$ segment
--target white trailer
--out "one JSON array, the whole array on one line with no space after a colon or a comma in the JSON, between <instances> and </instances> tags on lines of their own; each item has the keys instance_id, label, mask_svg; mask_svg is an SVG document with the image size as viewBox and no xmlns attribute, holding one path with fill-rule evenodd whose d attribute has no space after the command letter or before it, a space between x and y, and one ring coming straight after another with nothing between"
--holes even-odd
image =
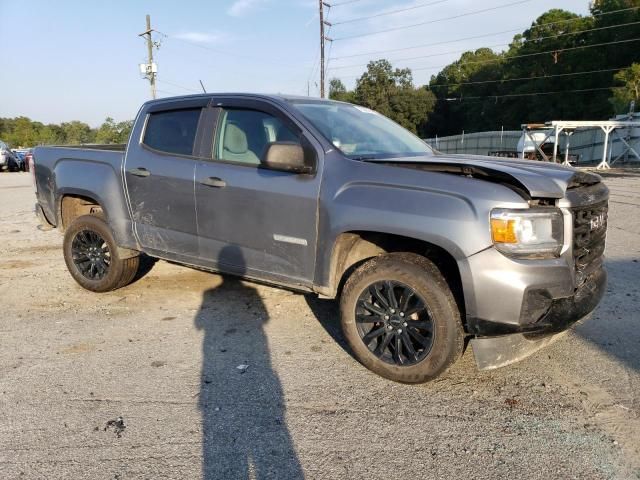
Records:
<instances>
[{"instance_id":1,"label":"white trailer","mask_svg":"<svg viewBox=\"0 0 640 480\"><path fill-rule=\"evenodd\" d=\"M518 154L522 159L540 156L543 160L557 163L561 161L566 165L570 164L571 157L569 152L571 144L571 136L578 131L601 129L604 135L601 160L597 166L598 169L607 169L618 160L626 156L635 161L640 161L640 155L629 139L638 137L640 133L640 120L616 119L604 121L553 121L542 124L525 124L521 125L523 133L518 144ZM622 146L621 151L612 159L612 142L615 138ZM564 153L559 152L561 134L565 134Z\"/></svg>"}]
</instances>

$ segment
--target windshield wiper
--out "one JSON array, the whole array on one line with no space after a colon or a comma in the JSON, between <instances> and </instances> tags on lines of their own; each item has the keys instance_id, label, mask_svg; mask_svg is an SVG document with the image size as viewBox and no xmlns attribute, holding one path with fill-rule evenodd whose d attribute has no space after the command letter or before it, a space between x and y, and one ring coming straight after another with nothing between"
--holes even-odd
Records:
<instances>
[{"instance_id":1,"label":"windshield wiper","mask_svg":"<svg viewBox=\"0 0 640 480\"><path fill-rule=\"evenodd\" d=\"M350 157L351 159L359 161L375 160L379 158L378 157L371 155L364 155L360 156Z\"/></svg>"}]
</instances>

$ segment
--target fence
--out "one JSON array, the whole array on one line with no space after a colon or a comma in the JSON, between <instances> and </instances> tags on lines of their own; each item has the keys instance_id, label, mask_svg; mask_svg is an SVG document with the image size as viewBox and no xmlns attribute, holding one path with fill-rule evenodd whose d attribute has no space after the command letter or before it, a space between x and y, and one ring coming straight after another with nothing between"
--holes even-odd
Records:
<instances>
[{"instance_id":1,"label":"fence","mask_svg":"<svg viewBox=\"0 0 640 480\"><path fill-rule=\"evenodd\" d=\"M424 140L442 153L487 155L491 152L506 151L516 151L518 142L522 135L522 130L510 130L508 131L491 131L425 139ZM569 137L570 145L570 153L578 158L578 164L584 164L599 163L602 159L604 136L603 129L596 128L587 130L579 130ZM640 128L628 129L622 128L616 132L640 154ZM615 134L610 141L611 147L610 159L615 159L626 150L625 144ZM561 134L558 152L559 157L563 159L567 139L567 135ZM633 160L633 155L628 153L615 164L625 161L626 159Z\"/></svg>"},{"instance_id":2,"label":"fence","mask_svg":"<svg viewBox=\"0 0 640 480\"><path fill-rule=\"evenodd\" d=\"M486 155L490 152L499 151L516 151L518 141L523 133L519 130L515 131L495 131L481 132L443 137L426 139L426 141L436 149L444 153L458 153L482 155Z\"/></svg>"}]
</instances>

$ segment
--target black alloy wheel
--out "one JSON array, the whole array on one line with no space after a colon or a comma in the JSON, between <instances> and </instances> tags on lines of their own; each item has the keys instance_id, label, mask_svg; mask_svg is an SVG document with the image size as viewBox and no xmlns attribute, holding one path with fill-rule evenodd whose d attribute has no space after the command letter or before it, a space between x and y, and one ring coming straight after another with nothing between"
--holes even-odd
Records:
<instances>
[{"instance_id":1,"label":"black alloy wheel","mask_svg":"<svg viewBox=\"0 0 640 480\"><path fill-rule=\"evenodd\" d=\"M425 359L432 349L435 333L433 317L425 300L411 287L397 281L385 280L375 282L363 290L357 300L355 315L357 330L362 341L370 351L383 362L401 367L414 365Z\"/></svg>"},{"instance_id":2,"label":"black alloy wheel","mask_svg":"<svg viewBox=\"0 0 640 480\"><path fill-rule=\"evenodd\" d=\"M432 380L445 372L461 355L464 349L464 331L462 326L460 310L446 279L432 261L418 254L406 252L395 252L376 256L362 263L349 275L340 293L340 307L342 331L355 358L372 371L388 379L404 383L420 383Z\"/></svg>"},{"instance_id":3,"label":"black alloy wheel","mask_svg":"<svg viewBox=\"0 0 640 480\"><path fill-rule=\"evenodd\" d=\"M113 233L104 215L101 211L99 214L81 216L73 220L65 229L63 244L63 254L69 272L76 282L86 289L95 292L104 292L111 291L129 284L134 278L139 267L140 259L137 252L119 248L114 238Z\"/></svg>"},{"instance_id":4,"label":"black alloy wheel","mask_svg":"<svg viewBox=\"0 0 640 480\"><path fill-rule=\"evenodd\" d=\"M111 264L111 253L107 242L97 232L90 230L82 230L77 232L72 241L71 249L73 262L80 273L87 279L96 281L104 279L108 275Z\"/></svg>"}]
</instances>

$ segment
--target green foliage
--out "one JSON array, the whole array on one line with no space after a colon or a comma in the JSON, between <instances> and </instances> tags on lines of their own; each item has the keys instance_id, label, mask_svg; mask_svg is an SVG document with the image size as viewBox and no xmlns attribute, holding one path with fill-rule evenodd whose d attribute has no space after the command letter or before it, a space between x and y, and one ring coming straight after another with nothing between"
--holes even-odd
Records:
<instances>
[{"instance_id":1,"label":"green foliage","mask_svg":"<svg viewBox=\"0 0 640 480\"><path fill-rule=\"evenodd\" d=\"M64 135L65 143L70 144L78 144L93 143L95 140L95 133L88 124L78 121L74 121L70 122L67 122L60 124Z\"/></svg>"},{"instance_id":2,"label":"green foliage","mask_svg":"<svg viewBox=\"0 0 640 480\"><path fill-rule=\"evenodd\" d=\"M335 98L345 99L377 110L423 136L446 135L503 128L519 130L521 123L537 123L557 119L581 120L610 118L613 114L626 111L630 100L638 98L638 67L631 64L640 64L640 42L610 43L640 38L640 7L640 0L595 0L590 4L591 15L583 16L558 8L552 9L539 16L525 31L515 36L507 49L500 53L487 48L466 52L431 78L428 86L415 90L409 69L397 70L386 60L372 61L352 92L348 92L340 81L335 78ZM422 98L418 92L424 91L429 95ZM625 88L611 89L616 84Z\"/></svg>"},{"instance_id":3,"label":"green foliage","mask_svg":"<svg viewBox=\"0 0 640 480\"><path fill-rule=\"evenodd\" d=\"M615 113L627 113L631 101L635 101L636 103L640 103L640 63L634 63L629 68L621 70L615 74L614 78L618 84L620 84L622 88L614 89L613 96L610 100L615 109Z\"/></svg>"},{"instance_id":4,"label":"green foliage","mask_svg":"<svg viewBox=\"0 0 640 480\"><path fill-rule=\"evenodd\" d=\"M125 121L116 123L112 118L108 117L98 129L92 129L88 124L78 121L65 122L60 124L51 124L45 125L40 122L33 121L26 117L18 117L14 118L0 118L0 139L13 147L31 147L39 145L67 145L93 143L109 144L114 143L126 143L134 121Z\"/></svg>"},{"instance_id":5,"label":"green foliage","mask_svg":"<svg viewBox=\"0 0 640 480\"><path fill-rule=\"evenodd\" d=\"M404 89L413 88L411 73L409 69L398 69L394 70L388 60L371 61L367 66L367 71L356 81L356 87L354 92L357 103L366 107L375 109L379 112L387 116L391 116L392 110L390 106L391 96Z\"/></svg>"},{"instance_id":6,"label":"green foliage","mask_svg":"<svg viewBox=\"0 0 640 480\"><path fill-rule=\"evenodd\" d=\"M405 88L397 91L390 96L389 101L389 106L391 111L390 118L414 133L424 136L426 125L433 110L436 102L435 95L423 88Z\"/></svg>"},{"instance_id":7,"label":"green foliage","mask_svg":"<svg viewBox=\"0 0 640 480\"><path fill-rule=\"evenodd\" d=\"M330 80L329 85L329 98L333 100L348 102L353 103L355 99L353 92L348 91L342 81L336 78Z\"/></svg>"},{"instance_id":8,"label":"green foliage","mask_svg":"<svg viewBox=\"0 0 640 480\"><path fill-rule=\"evenodd\" d=\"M443 135L442 131L453 131L457 133L463 129L472 130L477 129L481 131L488 118L499 116L501 112L493 99L486 101L479 101L474 98L464 102L465 97L475 97L495 94L496 83L478 83L499 80L503 77L504 71L503 61L504 55L487 48L482 48L472 52L464 52L459 60L448 66L431 79L429 88L438 98L434 114L426 128L427 137L437 134Z\"/></svg>"},{"instance_id":9,"label":"green foliage","mask_svg":"<svg viewBox=\"0 0 640 480\"><path fill-rule=\"evenodd\" d=\"M616 113L625 112L631 99L638 101L640 50L640 41L621 42L640 38L640 7L640 0L593 0L590 4L591 15L583 16L561 9L551 9L540 16L522 34L516 34L504 53L485 48L463 53L458 60L445 67L423 87L414 87L411 69L394 69L388 60L371 61L351 92L337 77L329 81L329 98L354 103L374 109L422 136L442 135L497 129L518 129L522 123L537 123L555 119L575 120L606 119ZM96 130L81 122L44 125L24 117L0 119L0 139L14 146L32 146L41 144L106 143L126 143L132 125L131 121L117 123L110 117ZM614 84L624 88L610 89ZM582 48L590 45L601 45L591 48Z\"/></svg>"},{"instance_id":10,"label":"green foliage","mask_svg":"<svg viewBox=\"0 0 640 480\"><path fill-rule=\"evenodd\" d=\"M108 117L97 131L95 142L101 144L114 144L126 143L133 125L133 120L116 123L113 118Z\"/></svg>"},{"instance_id":11,"label":"green foliage","mask_svg":"<svg viewBox=\"0 0 640 480\"><path fill-rule=\"evenodd\" d=\"M347 91L339 79L330 80L329 94L330 98L350 102L373 109L387 116L414 133L422 133L435 104L435 96L430 92L422 88L414 88L410 69L393 69L390 63L386 60L379 60L368 63L366 72L359 78L353 91Z\"/></svg>"},{"instance_id":12,"label":"green foliage","mask_svg":"<svg viewBox=\"0 0 640 480\"><path fill-rule=\"evenodd\" d=\"M596 17L594 27L602 29L589 33L589 41L593 43L602 43L640 38L640 24L630 25L635 22L640 22L640 8L639 9L612 13ZM625 68L636 62L640 62L640 42L632 42L616 44L600 48L590 49L590 65L600 65L599 68ZM640 6L640 0L595 0L591 7L591 13L598 14L631 8ZM601 101L605 101L607 96L605 91L602 95ZM626 26L614 28L605 28L625 24ZM611 76L606 79L611 80ZM604 82L601 76L600 80Z\"/></svg>"},{"instance_id":13,"label":"green foliage","mask_svg":"<svg viewBox=\"0 0 640 480\"><path fill-rule=\"evenodd\" d=\"M581 47L640 38L640 25L627 25L640 21L640 9L607 14L619 10L640 6L640 0L595 0L591 6L591 13L598 16L582 16L560 9L552 9L538 17L527 31L515 36L508 49L501 54L485 49L464 53L458 61L446 67L437 75L432 77L429 87L438 97L436 109L427 128L429 135L440 135L505 128L518 129L522 123L542 122L555 119L585 120L590 119L607 119L615 113L612 104L617 107L628 98L620 96L607 89L614 84L614 71L640 60L640 42L621 43L587 48ZM488 80L500 80L495 82L481 83ZM493 54L498 61L490 61Z\"/></svg>"}]
</instances>

